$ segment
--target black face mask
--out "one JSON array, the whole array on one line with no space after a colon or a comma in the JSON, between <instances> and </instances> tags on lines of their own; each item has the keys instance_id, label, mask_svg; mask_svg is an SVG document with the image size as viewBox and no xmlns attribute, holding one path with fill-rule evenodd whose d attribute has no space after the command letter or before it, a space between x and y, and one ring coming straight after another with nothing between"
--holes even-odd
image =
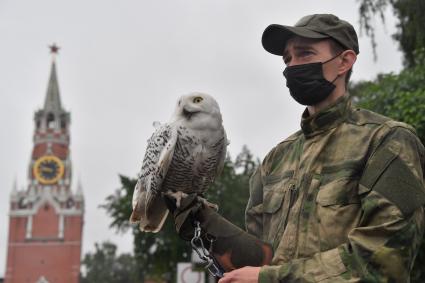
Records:
<instances>
[{"instance_id":1,"label":"black face mask","mask_svg":"<svg viewBox=\"0 0 425 283\"><path fill-rule=\"evenodd\" d=\"M320 62L297 65L286 67L283 73L286 79L286 86L289 88L291 96L299 103L303 105L314 105L326 99L336 87L333 83L338 77L338 76L331 82L325 79L323 75L322 65L333 60L341 54L338 55L324 62Z\"/></svg>"}]
</instances>

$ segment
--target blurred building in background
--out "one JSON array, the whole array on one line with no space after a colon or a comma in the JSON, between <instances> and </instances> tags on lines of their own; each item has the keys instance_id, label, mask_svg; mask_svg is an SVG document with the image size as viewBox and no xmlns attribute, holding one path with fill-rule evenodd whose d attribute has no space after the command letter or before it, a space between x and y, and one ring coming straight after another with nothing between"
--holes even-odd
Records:
<instances>
[{"instance_id":1,"label":"blurred building in background","mask_svg":"<svg viewBox=\"0 0 425 283\"><path fill-rule=\"evenodd\" d=\"M71 189L72 171L72 165L70 155L70 114L62 107L56 71L55 57L59 48L55 45L50 46L52 57L51 71L43 108L35 112L34 120L35 124L33 139L33 148L28 169L28 186L23 190L18 190L16 183L12 190L10 200L8 249L7 254L7 263L5 275L5 283L75 283L79 283L84 206L84 200L81 185L77 185L75 189Z\"/></svg>"}]
</instances>

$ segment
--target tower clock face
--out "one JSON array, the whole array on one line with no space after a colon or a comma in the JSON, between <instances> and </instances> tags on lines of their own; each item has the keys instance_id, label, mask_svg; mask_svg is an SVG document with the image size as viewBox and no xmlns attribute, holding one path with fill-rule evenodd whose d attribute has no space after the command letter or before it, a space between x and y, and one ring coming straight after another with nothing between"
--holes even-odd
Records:
<instances>
[{"instance_id":1,"label":"tower clock face","mask_svg":"<svg viewBox=\"0 0 425 283\"><path fill-rule=\"evenodd\" d=\"M35 163L33 168L33 172L35 177L40 183L49 185L55 183L63 176L64 172L64 167L63 163L60 159L52 155L44 156L38 159Z\"/></svg>"}]
</instances>

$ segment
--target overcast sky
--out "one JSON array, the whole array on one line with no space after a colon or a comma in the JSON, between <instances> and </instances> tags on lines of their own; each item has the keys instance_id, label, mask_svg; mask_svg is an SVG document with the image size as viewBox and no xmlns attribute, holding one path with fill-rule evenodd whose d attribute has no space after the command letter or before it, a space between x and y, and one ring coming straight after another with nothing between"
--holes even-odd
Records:
<instances>
[{"instance_id":1,"label":"overcast sky","mask_svg":"<svg viewBox=\"0 0 425 283\"><path fill-rule=\"evenodd\" d=\"M358 29L358 0L289 1L205 0L178 1L108 0L36 0L0 0L0 123L0 278L4 273L7 249L9 197L15 177L19 188L26 188L28 165L32 148L33 120L34 112L43 106L51 62L47 46L55 41L61 48L56 62L63 106L71 112L71 157L73 161L73 189L80 177L86 200L85 224L83 234L83 253L94 249L94 243L110 240L118 244L120 252L132 251L131 235L118 235L107 227L111 221L98 206L119 186L118 173L135 177L140 166L147 140L153 130L152 121L168 121L179 95L194 91L206 92L214 96L219 102L230 143L229 149L233 158L245 143L260 159L276 144L299 128L300 114L303 108L290 99L282 73L284 67L281 59L264 51L260 41L262 32L268 24L276 23L292 25L303 15L314 13L333 13L350 22ZM353 80L372 79L380 72L400 71L401 56L390 36L394 31L394 19L389 11L385 30L377 19L378 60L374 63L369 38L360 36L360 54L353 73Z\"/></svg>"}]
</instances>

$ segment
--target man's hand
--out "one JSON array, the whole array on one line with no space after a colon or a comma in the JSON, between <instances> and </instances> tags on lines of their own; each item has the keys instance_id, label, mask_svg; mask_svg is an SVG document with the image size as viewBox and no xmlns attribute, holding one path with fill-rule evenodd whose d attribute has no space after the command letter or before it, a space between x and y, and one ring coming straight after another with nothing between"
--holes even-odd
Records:
<instances>
[{"instance_id":1,"label":"man's hand","mask_svg":"<svg viewBox=\"0 0 425 283\"><path fill-rule=\"evenodd\" d=\"M224 277L219 280L218 283L258 283L258 279L260 270L260 267L254 267L248 266L238 269L236 269L230 272L226 273L224 273Z\"/></svg>"}]
</instances>

